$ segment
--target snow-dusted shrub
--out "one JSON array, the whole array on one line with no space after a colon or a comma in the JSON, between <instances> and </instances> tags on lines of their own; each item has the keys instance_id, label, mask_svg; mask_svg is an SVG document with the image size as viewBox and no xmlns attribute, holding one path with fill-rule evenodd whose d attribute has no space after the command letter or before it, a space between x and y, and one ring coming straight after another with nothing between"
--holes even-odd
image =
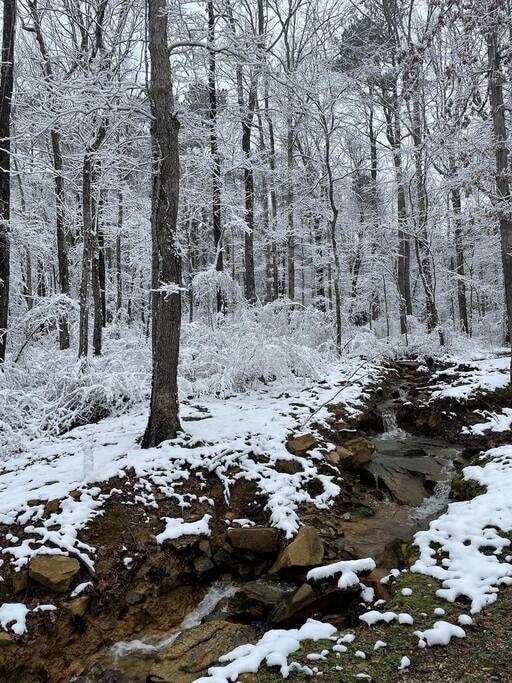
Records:
<instances>
[{"instance_id":1,"label":"snow-dusted shrub","mask_svg":"<svg viewBox=\"0 0 512 683\"><path fill-rule=\"evenodd\" d=\"M150 374L150 347L139 332L135 332L118 340L107 332L104 342L104 355L97 358L89 358L85 364L78 362L74 348L64 352L57 350L55 338L48 337L39 341L38 345L27 346L18 362L7 361L1 374L0 399L0 452L21 449L29 439L44 435L61 433L77 425L95 421L107 415L119 413L144 399L148 394Z\"/></svg>"},{"instance_id":2,"label":"snow-dusted shrub","mask_svg":"<svg viewBox=\"0 0 512 683\"><path fill-rule=\"evenodd\" d=\"M312 308L296 310L291 302L281 301L261 307L239 307L236 314L225 317L223 323L214 329L199 321L183 326L183 334L180 365L180 388L184 395L216 394L223 396L274 380L290 381L295 377L318 377L326 364L334 359L332 324L326 315Z\"/></svg>"},{"instance_id":3,"label":"snow-dusted shrub","mask_svg":"<svg viewBox=\"0 0 512 683\"><path fill-rule=\"evenodd\" d=\"M242 295L238 283L234 281L228 273L211 268L195 275L191 284L192 293L196 304L208 318L208 322L213 326L217 320L217 297L221 297L225 307L230 310L242 301Z\"/></svg>"}]
</instances>

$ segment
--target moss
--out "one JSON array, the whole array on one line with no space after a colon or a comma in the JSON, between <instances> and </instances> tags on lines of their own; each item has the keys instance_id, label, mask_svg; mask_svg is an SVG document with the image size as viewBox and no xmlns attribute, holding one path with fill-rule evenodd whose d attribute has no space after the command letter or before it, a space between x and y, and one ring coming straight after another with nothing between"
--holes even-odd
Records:
<instances>
[{"instance_id":1,"label":"moss","mask_svg":"<svg viewBox=\"0 0 512 683\"><path fill-rule=\"evenodd\" d=\"M452 488L451 495L454 500L459 501L463 501L470 500L485 493L486 489L477 482L473 480L466 480L462 474L452 479Z\"/></svg>"}]
</instances>

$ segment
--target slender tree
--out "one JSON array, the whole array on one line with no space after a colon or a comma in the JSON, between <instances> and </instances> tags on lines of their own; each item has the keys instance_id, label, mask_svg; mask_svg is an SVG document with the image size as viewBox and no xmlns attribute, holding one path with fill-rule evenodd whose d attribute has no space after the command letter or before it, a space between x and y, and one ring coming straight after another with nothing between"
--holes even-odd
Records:
<instances>
[{"instance_id":1,"label":"slender tree","mask_svg":"<svg viewBox=\"0 0 512 683\"><path fill-rule=\"evenodd\" d=\"M14 59L16 8L16 0L3 0L3 18L0 87L0 364L5 361L7 337L9 305L10 269L10 240L9 235L11 190L10 181L10 123L14 78Z\"/></svg>"}]
</instances>

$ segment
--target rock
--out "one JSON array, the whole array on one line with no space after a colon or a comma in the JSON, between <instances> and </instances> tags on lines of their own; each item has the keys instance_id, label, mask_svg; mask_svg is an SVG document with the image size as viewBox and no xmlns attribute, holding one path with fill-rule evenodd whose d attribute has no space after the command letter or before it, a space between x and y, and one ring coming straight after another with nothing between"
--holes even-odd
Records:
<instances>
[{"instance_id":1,"label":"rock","mask_svg":"<svg viewBox=\"0 0 512 683\"><path fill-rule=\"evenodd\" d=\"M245 550L250 550L259 554L268 554L276 552L279 547L279 536L278 531L274 528L252 527L244 528L231 528L227 530L227 536L232 546L238 549Z\"/></svg>"},{"instance_id":2,"label":"rock","mask_svg":"<svg viewBox=\"0 0 512 683\"><path fill-rule=\"evenodd\" d=\"M297 590L293 595L290 600L291 604L297 604L308 600L313 597L314 593L313 589L311 585L307 583L303 583Z\"/></svg>"},{"instance_id":3,"label":"rock","mask_svg":"<svg viewBox=\"0 0 512 683\"><path fill-rule=\"evenodd\" d=\"M263 603L265 605L274 605L294 592L295 588L293 585L275 581L263 579L259 579L254 581L246 583L243 587L241 593L244 598Z\"/></svg>"},{"instance_id":4,"label":"rock","mask_svg":"<svg viewBox=\"0 0 512 683\"><path fill-rule=\"evenodd\" d=\"M67 591L80 569L80 564L76 559L61 555L37 555L30 561L29 568L29 577L33 580L55 592L63 593Z\"/></svg>"},{"instance_id":5,"label":"rock","mask_svg":"<svg viewBox=\"0 0 512 683\"><path fill-rule=\"evenodd\" d=\"M29 499L27 502L27 506L30 507L34 507L41 504L43 502L39 499Z\"/></svg>"},{"instance_id":6,"label":"rock","mask_svg":"<svg viewBox=\"0 0 512 683\"><path fill-rule=\"evenodd\" d=\"M198 546L200 551L205 554L210 558L212 554L210 541L207 539L203 539L199 542L199 546Z\"/></svg>"},{"instance_id":7,"label":"rock","mask_svg":"<svg viewBox=\"0 0 512 683\"><path fill-rule=\"evenodd\" d=\"M334 450L326 454L326 459L330 464L335 465L339 465L340 461L340 457L336 450Z\"/></svg>"},{"instance_id":8,"label":"rock","mask_svg":"<svg viewBox=\"0 0 512 683\"><path fill-rule=\"evenodd\" d=\"M79 500L81 497L82 496L82 492L78 490L71 490L68 495L73 499L75 500Z\"/></svg>"},{"instance_id":9,"label":"rock","mask_svg":"<svg viewBox=\"0 0 512 683\"><path fill-rule=\"evenodd\" d=\"M278 604L268 617L268 622L286 628L301 625L309 618L321 618L328 613L346 614L351 603L358 600L359 591L355 586L353 590L344 591L332 586L327 587L318 594L307 584L303 584L291 598Z\"/></svg>"},{"instance_id":10,"label":"rock","mask_svg":"<svg viewBox=\"0 0 512 683\"><path fill-rule=\"evenodd\" d=\"M323 544L317 531L314 527L309 526L305 526L300 529L298 533L291 543L282 550L271 569L270 573L276 573L284 569L309 567L320 564L323 560L324 552Z\"/></svg>"},{"instance_id":11,"label":"rock","mask_svg":"<svg viewBox=\"0 0 512 683\"><path fill-rule=\"evenodd\" d=\"M350 465L355 471L359 470L365 465L370 462L373 453L375 449L374 445L366 439L362 437L358 437L345 442L343 446L344 450L351 452Z\"/></svg>"},{"instance_id":12,"label":"rock","mask_svg":"<svg viewBox=\"0 0 512 683\"><path fill-rule=\"evenodd\" d=\"M45 514L49 516L49 515L57 513L60 509L60 503L61 503L60 499L54 499L47 502L44 510Z\"/></svg>"},{"instance_id":13,"label":"rock","mask_svg":"<svg viewBox=\"0 0 512 683\"><path fill-rule=\"evenodd\" d=\"M0 631L0 648L2 648L10 646L10 645L14 645L16 641L12 635L4 631Z\"/></svg>"},{"instance_id":14,"label":"rock","mask_svg":"<svg viewBox=\"0 0 512 683\"><path fill-rule=\"evenodd\" d=\"M131 590L126 593L125 599L127 604L131 606L135 605L140 604L145 601L145 596L143 592L135 590Z\"/></svg>"},{"instance_id":15,"label":"rock","mask_svg":"<svg viewBox=\"0 0 512 683\"><path fill-rule=\"evenodd\" d=\"M249 626L218 620L214 620L200 625L183 632L171 645L161 652L158 658L152 665L147 680L153 683L189 683L206 674L209 667L217 663L220 656L240 645L255 640L255 632Z\"/></svg>"},{"instance_id":16,"label":"rock","mask_svg":"<svg viewBox=\"0 0 512 683\"><path fill-rule=\"evenodd\" d=\"M278 472L293 475L304 471L302 465L297 461L295 460L277 459L274 465L274 469Z\"/></svg>"},{"instance_id":17,"label":"rock","mask_svg":"<svg viewBox=\"0 0 512 683\"><path fill-rule=\"evenodd\" d=\"M27 589L28 585L28 572L22 570L12 576L11 582L11 586L13 594L17 594Z\"/></svg>"},{"instance_id":18,"label":"rock","mask_svg":"<svg viewBox=\"0 0 512 683\"><path fill-rule=\"evenodd\" d=\"M410 450L405 453L406 457L380 451L369 463L364 466L364 470L371 478L377 487L386 489L397 502L414 507L418 507L429 494L429 490L425 487L425 483L440 481L444 476L442 465L421 450Z\"/></svg>"},{"instance_id":19,"label":"rock","mask_svg":"<svg viewBox=\"0 0 512 683\"><path fill-rule=\"evenodd\" d=\"M209 557L205 555L200 556L195 558L193 562L194 569L199 576L203 575L215 568L215 565Z\"/></svg>"},{"instance_id":20,"label":"rock","mask_svg":"<svg viewBox=\"0 0 512 683\"><path fill-rule=\"evenodd\" d=\"M385 568L377 567L365 577L361 578L361 582L368 587L373 588L376 599L382 599L388 602L391 597L389 591L385 585L381 583L381 579L385 577L389 572Z\"/></svg>"},{"instance_id":21,"label":"rock","mask_svg":"<svg viewBox=\"0 0 512 683\"><path fill-rule=\"evenodd\" d=\"M83 617L87 611L89 607L91 599L90 595L81 595L71 600L61 603L63 609L67 611L71 615L75 617Z\"/></svg>"},{"instance_id":22,"label":"rock","mask_svg":"<svg viewBox=\"0 0 512 683\"><path fill-rule=\"evenodd\" d=\"M299 456L304 455L308 451L315 447L318 442L311 432L303 435L291 438L287 441L286 446L287 450L293 454Z\"/></svg>"}]
</instances>

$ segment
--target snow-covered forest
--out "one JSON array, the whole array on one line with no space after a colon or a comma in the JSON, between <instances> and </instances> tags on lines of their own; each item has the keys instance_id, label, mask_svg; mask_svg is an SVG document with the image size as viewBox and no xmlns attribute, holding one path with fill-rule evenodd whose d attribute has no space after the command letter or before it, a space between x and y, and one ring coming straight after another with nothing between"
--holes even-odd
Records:
<instances>
[{"instance_id":1,"label":"snow-covered forest","mask_svg":"<svg viewBox=\"0 0 512 683\"><path fill-rule=\"evenodd\" d=\"M511 195L512 11L506 0L1 0L0 167L0 680L10 682L269 682L283 679L335 681L511 681L512 633L512 396L510 340L512 328L512 199Z\"/></svg>"}]
</instances>

